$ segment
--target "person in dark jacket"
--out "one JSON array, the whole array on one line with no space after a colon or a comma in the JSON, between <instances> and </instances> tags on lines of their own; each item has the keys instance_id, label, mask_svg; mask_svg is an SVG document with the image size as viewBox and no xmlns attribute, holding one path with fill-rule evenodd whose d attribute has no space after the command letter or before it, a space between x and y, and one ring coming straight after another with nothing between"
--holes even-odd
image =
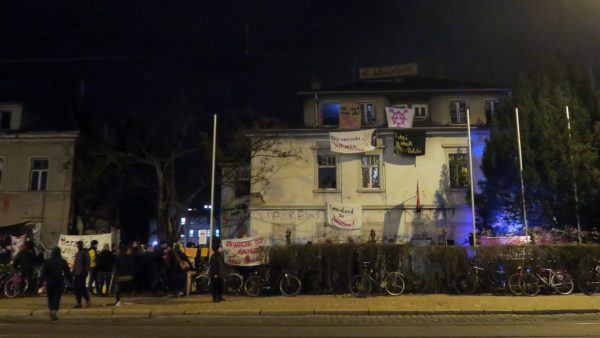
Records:
<instances>
[{"instance_id":1,"label":"person in dark jacket","mask_svg":"<svg viewBox=\"0 0 600 338\"><path fill-rule=\"evenodd\" d=\"M28 285L27 292L28 295L33 295L36 289L34 283L34 269L36 265L37 259L34 247L33 242L27 240L25 248L18 252L13 262L13 266L22 274L21 285L21 292L25 291L26 284Z\"/></svg>"},{"instance_id":2,"label":"person in dark jacket","mask_svg":"<svg viewBox=\"0 0 600 338\"><path fill-rule=\"evenodd\" d=\"M106 283L107 289L107 293L110 286L114 263L115 259L113 253L111 252L109 244L105 244L97 257L96 266L98 281L96 285L97 289L96 290L98 295L105 295L103 288Z\"/></svg>"},{"instance_id":3,"label":"person in dark jacket","mask_svg":"<svg viewBox=\"0 0 600 338\"><path fill-rule=\"evenodd\" d=\"M62 257L60 248L57 247L52 250L50 258L43 263L40 283L46 282L47 295L48 301L48 306L50 313L51 320L55 321L58 320L57 313L59 309L60 301L64 288L64 279L71 281L72 277L67 262Z\"/></svg>"},{"instance_id":4,"label":"person in dark jacket","mask_svg":"<svg viewBox=\"0 0 600 338\"><path fill-rule=\"evenodd\" d=\"M181 296L185 295L186 288L187 272L193 268L193 264L189 260L182 249L181 245L179 243L175 243L172 250L171 260L171 287L176 296Z\"/></svg>"},{"instance_id":5,"label":"person in dark jacket","mask_svg":"<svg viewBox=\"0 0 600 338\"><path fill-rule=\"evenodd\" d=\"M83 246L83 242L79 240L76 244L78 249L78 251L75 256L73 268L74 286L76 301L74 308L81 308L82 306L81 302L82 298L86 300L86 307L90 307L90 298L88 290L85 283L87 278L90 266L90 259L88 251Z\"/></svg>"},{"instance_id":6,"label":"person in dark jacket","mask_svg":"<svg viewBox=\"0 0 600 338\"><path fill-rule=\"evenodd\" d=\"M90 249L89 247L88 252L90 259L90 263L88 283L88 291L91 295L94 291L93 287L95 286L96 292L98 289L98 282L96 264L97 266L97 258L98 250L97 252L98 240L92 240L90 244ZM99 294L98 292L95 293Z\"/></svg>"},{"instance_id":7,"label":"person in dark jacket","mask_svg":"<svg viewBox=\"0 0 600 338\"><path fill-rule=\"evenodd\" d=\"M122 306L121 297L121 293L124 286L128 286L133 287L134 277L137 272L137 265L136 258L133 253L133 249L130 247L126 248L128 249L120 250L120 254L116 257L115 272L115 289L116 299L115 306Z\"/></svg>"},{"instance_id":8,"label":"person in dark jacket","mask_svg":"<svg viewBox=\"0 0 600 338\"><path fill-rule=\"evenodd\" d=\"M166 241L161 241L159 245L155 246L153 254L152 253L151 269L153 277L152 278L152 291L153 295L158 295L158 291L166 292L166 282L167 278L165 256L165 250L167 247Z\"/></svg>"},{"instance_id":9,"label":"person in dark jacket","mask_svg":"<svg viewBox=\"0 0 600 338\"><path fill-rule=\"evenodd\" d=\"M212 299L213 303L217 303L225 300L222 296L222 255L219 250L220 246L220 242L215 240L213 243L213 248L214 252L210 258L209 263L209 272L211 280L211 289Z\"/></svg>"}]
</instances>

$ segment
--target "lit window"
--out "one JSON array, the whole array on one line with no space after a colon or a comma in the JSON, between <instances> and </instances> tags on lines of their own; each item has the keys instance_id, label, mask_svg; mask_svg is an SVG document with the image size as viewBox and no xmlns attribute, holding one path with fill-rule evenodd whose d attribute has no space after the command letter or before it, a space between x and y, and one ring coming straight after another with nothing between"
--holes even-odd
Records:
<instances>
[{"instance_id":1,"label":"lit window","mask_svg":"<svg viewBox=\"0 0 600 338\"><path fill-rule=\"evenodd\" d=\"M180 220L180 224L183 225L187 224L186 223L186 218L184 217L183 216Z\"/></svg>"},{"instance_id":2,"label":"lit window","mask_svg":"<svg viewBox=\"0 0 600 338\"><path fill-rule=\"evenodd\" d=\"M215 230L215 235L216 237L220 237L220 230L218 229Z\"/></svg>"},{"instance_id":3,"label":"lit window","mask_svg":"<svg viewBox=\"0 0 600 338\"><path fill-rule=\"evenodd\" d=\"M373 126L376 122L375 110L375 106L374 103L369 103L362 102L358 103L361 112L362 120L362 124L364 127Z\"/></svg>"},{"instance_id":4,"label":"lit window","mask_svg":"<svg viewBox=\"0 0 600 338\"><path fill-rule=\"evenodd\" d=\"M449 154L449 171L450 189L456 189L467 188L469 180L468 175L468 160L466 154Z\"/></svg>"},{"instance_id":5,"label":"lit window","mask_svg":"<svg viewBox=\"0 0 600 338\"><path fill-rule=\"evenodd\" d=\"M42 191L46 190L48 175L48 159L32 159L31 164L30 189L32 191Z\"/></svg>"},{"instance_id":6,"label":"lit window","mask_svg":"<svg viewBox=\"0 0 600 338\"><path fill-rule=\"evenodd\" d=\"M318 189L337 189L337 161L336 156L332 155L317 155L318 175Z\"/></svg>"},{"instance_id":7,"label":"lit window","mask_svg":"<svg viewBox=\"0 0 600 338\"><path fill-rule=\"evenodd\" d=\"M322 112L323 126L330 126L334 127L339 125L340 106L340 102L328 102L322 104Z\"/></svg>"},{"instance_id":8,"label":"lit window","mask_svg":"<svg viewBox=\"0 0 600 338\"><path fill-rule=\"evenodd\" d=\"M500 100L498 99L493 99L491 100L485 100L485 108L486 120L488 124L491 123L493 117L499 108L500 104Z\"/></svg>"},{"instance_id":9,"label":"lit window","mask_svg":"<svg viewBox=\"0 0 600 338\"><path fill-rule=\"evenodd\" d=\"M361 160L362 184L362 188L375 189L380 189L380 155L364 155Z\"/></svg>"},{"instance_id":10,"label":"lit window","mask_svg":"<svg viewBox=\"0 0 600 338\"><path fill-rule=\"evenodd\" d=\"M194 236L194 230L192 229L193 230L189 230L189 236L192 237Z\"/></svg>"},{"instance_id":11,"label":"lit window","mask_svg":"<svg viewBox=\"0 0 600 338\"><path fill-rule=\"evenodd\" d=\"M451 123L454 124L467 124L467 100L454 100L450 101L450 105Z\"/></svg>"}]
</instances>

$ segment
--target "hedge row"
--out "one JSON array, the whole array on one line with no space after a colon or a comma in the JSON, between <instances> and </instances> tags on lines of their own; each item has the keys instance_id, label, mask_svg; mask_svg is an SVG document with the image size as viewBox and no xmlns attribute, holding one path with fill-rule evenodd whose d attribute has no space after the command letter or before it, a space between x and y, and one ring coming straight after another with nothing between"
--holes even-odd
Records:
<instances>
[{"instance_id":1,"label":"hedge row","mask_svg":"<svg viewBox=\"0 0 600 338\"><path fill-rule=\"evenodd\" d=\"M408 277L408 292L438 293L443 292L452 292L452 282L457 275L466 272L471 262L491 268L502 262L508 274L517 270L518 266L528 262L541 266L560 267L568 269L575 278L583 271L588 270L596 258L600 258L600 245L509 246L481 246L477 247L437 246L419 246L387 244L308 244L270 247L270 274L275 278L285 272L299 276L303 282L305 292L347 292L349 279L361 270L361 262L369 261L377 271L401 271Z\"/></svg>"}]
</instances>

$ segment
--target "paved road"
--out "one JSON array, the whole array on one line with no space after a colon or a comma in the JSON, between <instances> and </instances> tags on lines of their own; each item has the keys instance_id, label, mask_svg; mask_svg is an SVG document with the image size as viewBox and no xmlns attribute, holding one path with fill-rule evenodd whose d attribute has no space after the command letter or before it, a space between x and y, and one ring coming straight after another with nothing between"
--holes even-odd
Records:
<instances>
[{"instance_id":1,"label":"paved road","mask_svg":"<svg viewBox=\"0 0 600 338\"><path fill-rule=\"evenodd\" d=\"M600 337L600 314L585 314L583 315L489 315L377 316L240 316L236 317L216 316L199 316L164 318L145 318L79 319L69 318L56 322L50 322L41 317L37 318L17 319L4 318L0 320L0 337L181 337L385 337Z\"/></svg>"}]
</instances>

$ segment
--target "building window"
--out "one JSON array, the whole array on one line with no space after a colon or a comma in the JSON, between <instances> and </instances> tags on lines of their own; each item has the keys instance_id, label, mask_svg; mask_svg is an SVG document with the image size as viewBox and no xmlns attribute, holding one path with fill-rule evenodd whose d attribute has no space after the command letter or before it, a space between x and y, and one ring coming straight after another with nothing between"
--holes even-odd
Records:
<instances>
[{"instance_id":1,"label":"building window","mask_svg":"<svg viewBox=\"0 0 600 338\"><path fill-rule=\"evenodd\" d=\"M372 126L376 123L375 108L375 104L371 102L359 102L358 104L361 112L362 120L362 126L366 127L371 126Z\"/></svg>"},{"instance_id":2,"label":"building window","mask_svg":"<svg viewBox=\"0 0 600 338\"><path fill-rule=\"evenodd\" d=\"M499 108L500 104L500 100L498 99L491 99L489 100L485 100L485 112L487 124L490 124L494 115Z\"/></svg>"},{"instance_id":3,"label":"building window","mask_svg":"<svg viewBox=\"0 0 600 338\"><path fill-rule=\"evenodd\" d=\"M458 189L467 188L469 180L468 165L467 154L454 153L456 154L449 154L449 169L450 189Z\"/></svg>"},{"instance_id":4,"label":"building window","mask_svg":"<svg viewBox=\"0 0 600 338\"><path fill-rule=\"evenodd\" d=\"M9 111L3 111L1 112L0 113L0 130L10 130L11 118L12 113Z\"/></svg>"},{"instance_id":5,"label":"building window","mask_svg":"<svg viewBox=\"0 0 600 338\"><path fill-rule=\"evenodd\" d=\"M454 124L467 124L467 100L454 100L450 101L450 105L451 123Z\"/></svg>"},{"instance_id":6,"label":"building window","mask_svg":"<svg viewBox=\"0 0 600 338\"><path fill-rule=\"evenodd\" d=\"M31 159L31 170L30 191L42 191L46 190L48 175L48 159Z\"/></svg>"},{"instance_id":7,"label":"building window","mask_svg":"<svg viewBox=\"0 0 600 338\"><path fill-rule=\"evenodd\" d=\"M318 175L318 189L337 189L337 160L336 156L332 155L317 155Z\"/></svg>"},{"instance_id":8,"label":"building window","mask_svg":"<svg viewBox=\"0 0 600 338\"><path fill-rule=\"evenodd\" d=\"M380 155L364 155L361 160L362 184L362 188L371 189L380 189Z\"/></svg>"},{"instance_id":9,"label":"building window","mask_svg":"<svg viewBox=\"0 0 600 338\"><path fill-rule=\"evenodd\" d=\"M194 230L192 229L193 230L189 230L189 237L193 237L194 235Z\"/></svg>"},{"instance_id":10,"label":"building window","mask_svg":"<svg viewBox=\"0 0 600 338\"><path fill-rule=\"evenodd\" d=\"M403 104L393 105L401 109L414 109L415 111L414 119L417 120L426 120L428 116L428 104L417 103L413 104Z\"/></svg>"},{"instance_id":11,"label":"building window","mask_svg":"<svg viewBox=\"0 0 600 338\"><path fill-rule=\"evenodd\" d=\"M322 104L322 110L323 126L337 127L339 124L340 106L340 102L327 102Z\"/></svg>"},{"instance_id":12,"label":"building window","mask_svg":"<svg viewBox=\"0 0 600 338\"><path fill-rule=\"evenodd\" d=\"M242 197L249 196L250 192L250 168L244 167L246 168L240 168L236 170L235 193L235 197L238 198Z\"/></svg>"}]
</instances>

